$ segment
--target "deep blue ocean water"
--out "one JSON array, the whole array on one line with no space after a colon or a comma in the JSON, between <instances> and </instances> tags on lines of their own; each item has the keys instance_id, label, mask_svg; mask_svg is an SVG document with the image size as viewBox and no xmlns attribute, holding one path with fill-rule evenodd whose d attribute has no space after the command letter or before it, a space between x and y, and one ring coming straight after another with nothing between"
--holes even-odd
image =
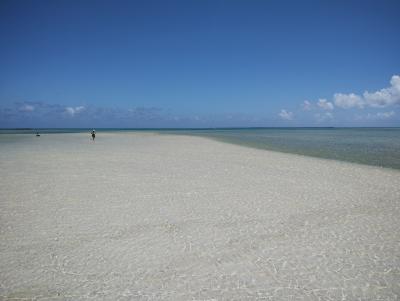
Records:
<instances>
[{"instance_id":1,"label":"deep blue ocean water","mask_svg":"<svg viewBox=\"0 0 400 301\"><path fill-rule=\"evenodd\" d=\"M233 129L96 129L98 135L97 139L101 139L101 132L106 131L148 131L169 134L189 135L207 137L225 142L263 149L323 158L346 161L370 165L400 169L400 128L237 128ZM5 143L16 133L32 134L36 132L30 129L20 130L3 130L0 133L9 135L0 135L0 142ZM40 134L88 132L92 129L39 129Z\"/></svg>"}]
</instances>

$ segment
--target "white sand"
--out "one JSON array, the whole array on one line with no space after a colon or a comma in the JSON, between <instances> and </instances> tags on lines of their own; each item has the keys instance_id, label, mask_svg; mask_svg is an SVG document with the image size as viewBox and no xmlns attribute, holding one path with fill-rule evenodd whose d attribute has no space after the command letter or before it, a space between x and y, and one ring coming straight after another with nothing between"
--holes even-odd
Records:
<instances>
[{"instance_id":1,"label":"white sand","mask_svg":"<svg viewBox=\"0 0 400 301\"><path fill-rule=\"evenodd\" d=\"M222 300L398 300L400 296L400 172L392 170L266 151L221 143L204 138L132 133L120 134L100 133L95 143L89 142L89 134L43 135L39 138L30 136L0 147L0 299L11 300Z\"/></svg>"}]
</instances>

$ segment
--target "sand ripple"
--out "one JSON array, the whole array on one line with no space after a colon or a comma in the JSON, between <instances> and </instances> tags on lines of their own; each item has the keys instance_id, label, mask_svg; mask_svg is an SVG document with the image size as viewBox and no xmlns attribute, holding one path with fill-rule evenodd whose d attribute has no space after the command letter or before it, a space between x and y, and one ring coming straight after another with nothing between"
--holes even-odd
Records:
<instances>
[{"instance_id":1,"label":"sand ripple","mask_svg":"<svg viewBox=\"0 0 400 301\"><path fill-rule=\"evenodd\" d=\"M40 139L24 138L10 146L2 144L0 156L0 299L9 300L398 300L400 296L400 171L264 151L226 144L202 138L148 134L108 134L100 134L95 144L90 142L87 134L43 135Z\"/></svg>"}]
</instances>

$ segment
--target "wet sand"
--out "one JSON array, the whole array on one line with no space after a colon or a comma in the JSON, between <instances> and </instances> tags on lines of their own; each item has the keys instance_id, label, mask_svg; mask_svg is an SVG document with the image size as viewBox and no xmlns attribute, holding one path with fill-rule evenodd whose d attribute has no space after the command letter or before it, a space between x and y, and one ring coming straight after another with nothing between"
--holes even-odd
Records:
<instances>
[{"instance_id":1,"label":"wet sand","mask_svg":"<svg viewBox=\"0 0 400 301\"><path fill-rule=\"evenodd\" d=\"M400 293L400 171L254 149L214 141L205 138L144 133L99 133L94 143L89 140L89 134L43 135L39 137L25 136L0 145L0 299L9 300L305 300L399 300Z\"/></svg>"}]
</instances>

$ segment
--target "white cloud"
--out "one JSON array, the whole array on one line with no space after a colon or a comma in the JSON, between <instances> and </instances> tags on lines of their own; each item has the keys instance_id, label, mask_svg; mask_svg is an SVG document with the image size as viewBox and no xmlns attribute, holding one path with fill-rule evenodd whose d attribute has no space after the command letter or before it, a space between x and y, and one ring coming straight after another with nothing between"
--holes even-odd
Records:
<instances>
[{"instance_id":1,"label":"white cloud","mask_svg":"<svg viewBox=\"0 0 400 301\"><path fill-rule=\"evenodd\" d=\"M319 107L325 110L333 110L334 108L333 104L330 102L329 102L325 99L319 99L318 103L317 104Z\"/></svg>"},{"instance_id":2,"label":"white cloud","mask_svg":"<svg viewBox=\"0 0 400 301\"><path fill-rule=\"evenodd\" d=\"M311 102L310 102L307 100L305 100L302 105L303 109L303 110L307 111L311 110L312 106Z\"/></svg>"},{"instance_id":3,"label":"white cloud","mask_svg":"<svg viewBox=\"0 0 400 301\"><path fill-rule=\"evenodd\" d=\"M369 113L368 114L363 116L361 115L357 115L355 116L355 120L383 120L390 119L396 115L397 114L393 111L389 111L387 112Z\"/></svg>"},{"instance_id":4,"label":"white cloud","mask_svg":"<svg viewBox=\"0 0 400 301\"><path fill-rule=\"evenodd\" d=\"M75 108L75 112L78 113L86 109L85 108L84 106L79 106Z\"/></svg>"},{"instance_id":5,"label":"white cloud","mask_svg":"<svg viewBox=\"0 0 400 301\"><path fill-rule=\"evenodd\" d=\"M334 95L334 102L337 107L343 108L345 109L354 107L363 108L365 104L365 101L360 96L353 93L348 94L336 93Z\"/></svg>"},{"instance_id":6,"label":"white cloud","mask_svg":"<svg viewBox=\"0 0 400 301\"><path fill-rule=\"evenodd\" d=\"M285 120L292 120L293 118L293 113L285 110L286 109L282 109L279 114L280 117Z\"/></svg>"},{"instance_id":7,"label":"white cloud","mask_svg":"<svg viewBox=\"0 0 400 301\"><path fill-rule=\"evenodd\" d=\"M70 114L68 115L74 116L75 114L75 109L70 107L66 107L68 108L65 108L65 113Z\"/></svg>"},{"instance_id":8,"label":"white cloud","mask_svg":"<svg viewBox=\"0 0 400 301\"><path fill-rule=\"evenodd\" d=\"M388 112L379 112L375 114L368 114L367 117L369 119L388 119L394 116L395 114L395 112L394 111L390 111Z\"/></svg>"},{"instance_id":9,"label":"white cloud","mask_svg":"<svg viewBox=\"0 0 400 301\"><path fill-rule=\"evenodd\" d=\"M72 116L74 116L75 113L75 109L71 107L66 107L65 110L65 112L71 115Z\"/></svg>"},{"instance_id":10,"label":"white cloud","mask_svg":"<svg viewBox=\"0 0 400 301\"><path fill-rule=\"evenodd\" d=\"M384 107L397 104L400 104L400 76L396 75L393 75L390 82L391 86L372 93L365 91L363 95L366 102L372 107Z\"/></svg>"},{"instance_id":11,"label":"white cloud","mask_svg":"<svg viewBox=\"0 0 400 301\"><path fill-rule=\"evenodd\" d=\"M24 104L26 105L24 105L18 109L22 112L30 112L34 111L35 107L32 105Z\"/></svg>"},{"instance_id":12,"label":"white cloud","mask_svg":"<svg viewBox=\"0 0 400 301\"><path fill-rule=\"evenodd\" d=\"M395 105L400 105L400 75L392 75L390 82L390 87L384 88L378 91L372 92L365 91L362 96L352 93L347 94L339 93L335 93L333 97L333 101L336 106L345 109L353 108L357 108L361 109L365 107L370 107L381 108L390 106ZM321 108L325 110L333 110L334 106L332 102L330 102L325 99L320 99L317 104ZM305 101L303 104L303 108L307 110L309 102Z\"/></svg>"},{"instance_id":13,"label":"white cloud","mask_svg":"<svg viewBox=\"0 0 400 301\"><path fill-rule=\"evenodd\" d=\"M391 112L381 112L377 113L377 117L381 119L387 119L392 117L396 114L395 113L394 111L389 111Z\"/></svg>"},{"instance_id":14,"label":"white cloud","mask_svg":"<svg viewBox=\"0 0 400 301\"><path fill-rule=\"evenodd\" d=\"M324 122L322 121L332 120L333 118L333 114L329 112L324 112L326 113L318 113L314 115L314 116L318 122Z\"/></svg>"},{"instance_id":15,"label":"white cloud","mask_svg":"<svg viewBox=\"0 0 400 301\"><path fill-rule=\"evenodd\" d=\"M72 107L66 107L65 110L66 113L73 117L76 114L78 114L86 109L85 108L84 106L79 106L74 108Z\"/></svg>"}]
</instances>

